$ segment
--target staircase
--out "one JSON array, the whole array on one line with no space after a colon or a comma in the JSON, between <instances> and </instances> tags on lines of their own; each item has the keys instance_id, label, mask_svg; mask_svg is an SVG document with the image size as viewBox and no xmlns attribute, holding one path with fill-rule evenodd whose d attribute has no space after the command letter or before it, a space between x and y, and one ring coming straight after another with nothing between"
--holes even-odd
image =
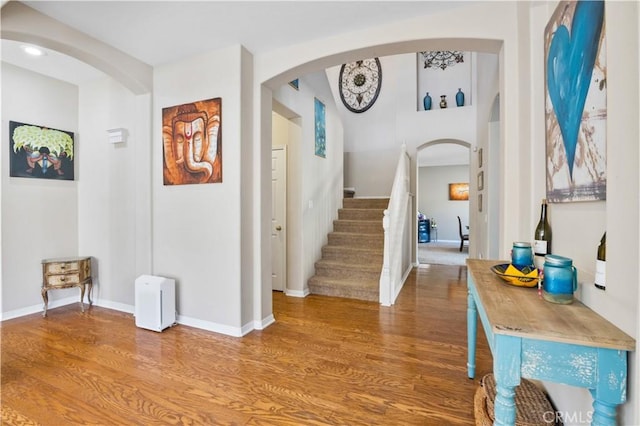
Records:
<instances>
[{"instance_id":1,"label":"staircase","mask_svg":"<svg viewBox=\"0 0 640 426\"><path fill-rule=\"evenodd\" d=\"M311 278L308 283L309 289L312 294L324 295L371 301L379 301L379 283L383 260L384 233L382 223L384 209L388 206L389 199L344 198L343 203L343 208L338 211L338 219L334 221L334 231L328 234L328 244L322 248L322 258L315 263L316 275Z\"/></svg>"}]
</instances>

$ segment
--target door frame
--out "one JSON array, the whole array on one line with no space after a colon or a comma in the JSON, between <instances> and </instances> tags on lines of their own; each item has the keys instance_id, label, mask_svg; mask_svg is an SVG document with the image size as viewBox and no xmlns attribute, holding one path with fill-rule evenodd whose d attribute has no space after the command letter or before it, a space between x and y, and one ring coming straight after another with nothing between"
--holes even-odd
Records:
<instances>
[{"instance_id":1,"label":"door frame","mask_svg":"<svg viewBox=\"0 0 640 426\"><path fill-rule=\"evenodd\" d=\"M283 246L281 255L282 267L282 288L274 288L273 283L273 271L272 274L272 290L281 291L286 293L287 287L287 278L288 272L287 265L288 231L287 227L288 189L288 184L287 180L288 172L288 152L287 145L274 145L272 148L272 153L275 151L282 151L284 155L284 161L283 165L284 169L283 177L284 183L282 198L283 202L282 211L283 216L282 221L282 243ZM275 208L273 205L272 207L275 212ZM274 201L272 195L272 204ZM274 255L272 251L272 259ZM273 229L271 231L273 234Z\"/></svg>"}]
</instances>

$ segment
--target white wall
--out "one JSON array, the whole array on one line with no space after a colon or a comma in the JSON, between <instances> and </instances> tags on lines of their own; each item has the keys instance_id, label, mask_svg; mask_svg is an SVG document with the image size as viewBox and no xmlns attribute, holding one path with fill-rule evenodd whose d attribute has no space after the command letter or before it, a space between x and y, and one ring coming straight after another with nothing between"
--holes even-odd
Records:
<instances>
[{"instance_id":1,"label":"white wall","mask_svg":"<svg viewBox=\"0 0 640 426\"><path fill-rule=\"evenodd\" d=\"M430 111L416 110L416 101L419 91L417 83L418 78L415 53L400 55L380 57L383 77L380 94L375 104L367 112L356 114L346 109L340 100L338 89L339 66L328 68L327 73L345 130L345 186L355 188L356 197L389 197L391 185L399 157L402 143L407 143L407 151L414 157L419 146L427 142L444 138L461 140L475 146L476 129L475 106L455 108L455 100L449 99L450 108L444 109L437 107L439 100L434 100L436 107ZM472 93L466 93L470 99Z\"/></svg>"},{"instance_id":2,"label":"white wall","mask_svg":"<svg viewBox=\"0 0 640 426\"><path fill-rule=\"evenodd\" d=\"M333 228L333 220L337 218L337 210L342 206L343 188L343 128L324 72L317 72L300 77L298 92L287 84L273 92L274 100L289 111L289 116L296 116L287 126L289 143L288 158L288 226L288 280L286 294L300 297L308 294L307 280L315 274L314 263L321 258L321 247L327 243L327 235ZM316 157L314 149L315 140L314 125L314 98L320 99L326 106L326 158Z\"/></svg>"},{"instance_id":3,"label":"white wall","mask_svg":"<svg viewBox=\"0 0 640 426\"><path fill-rule=\"evenodd\" d=\"M501 153L500 146L499 109L499 101L498 97L500 88L499 60L497 55L493 54L478 53L476 57L477 83L477 140L476 147L471 156L471 180L477 183L470 195L471 202L476 212L470 217L471 225L470 252L481 258L498 258L498 240L496 236L500 228L499 213L501 198L501 174L499 170ZM476 191L479 172L483 172L484 189ZM483 165L479 165L479 152L482 148ZM482 212L478 209L480 193L482 196ZM493 119L493 125L489 125Z\"/></svg>"},{"instance_id":4,"label":"white wall","mask_svg":"<svg viewBox=\"0 0 640 426\"><path fill-rule=\"evenodd\" d=\"M242 335L244 325L241 321L241 202L242 140L241 103L242 47L236 46L157 67L154 73L154 97L153 120L154 137L152 170L153 182L153 274L175 278L177 287L177 306L179 322L233 335ZM162 176L163 152L161 140L162 108L217 97L222 98L222 182L213 184L164 186Z\"/></svg>"},{"instance_id":5,"label":"white wall","mask_svg":"<svg viewBox=\"0 0 640 426\"><path fill-rule=\"evenodd\" d=\"M471 187L474 182L469 180L469 166L463 165L456 166L444 166L420 167L418 173L418 210L428 218L433 218L437 224L438 232L438 241L460 241L457 216L461 216L462 226L469 225L470 201L449 201L449 183L469 182ZM464 233L469 232L463 228Z\"/></svg>"},{"instance_id":6,"label":"white wall","mask_svg":"<svg viewBox=\"0 0 640 426\"><path fill-rule=\"evenodd\" d=\"M447 103L447 108L457 108L456 95L459 88L464 94L464 106L472 105L472 82L476 79L472 77L472 68L471 64L476 55L469 52L461 52L463 58L463 62L457 63L444 69L439 68L424 68L424 56L420 53L416 53L417 83L417 88L416 110L424 110L424 97L428 92L432 100L432 110L440 108L441 95L445 95L445 99Z\"/></svg>"},{"instance_id":7,"label":"white wall","mask_svg":"<svg viewBox=\"0 0 640 426\"><path fill-rule=\"evenodd\" d=\"M148 166L149 148L143 133L137 127L137 96L109 77L84 84L80 88L80 108L79 112L80 132L83 136L83 143L79 145L78 218L80 252L94 257L94 298L97 304L132 312L134 303L134 282L137 275L150 272L149 265L143 270L137 270L138 245L144 243L137 239L137 189L140 179L148 181ZM122 128L126 129L126 142L118 144L108 143L107 129ZM142 147L144 152L138 154Z\"/></svg>"},{"instance_id":8,"label":"white wall","mask_svg":"<svg viewBox=\"0 0 640 426\"><path fill-rule=\"evenodd\" d=\"M42 310L43 303L40 290L42 282L41 260L46 258L74 256L78 255L78 183L82 176L79 172L78 163L91 160L79 154L79 146L88 142L78 130L78 87L28 71L2 62L2 130L3 151L1 168L2 196L2 320ZM74 132L75 156L75 181L70 181L9 177L9 120ZM49 291L49 308L79 300L79 289Z\"/></svg>"}]
</instances>

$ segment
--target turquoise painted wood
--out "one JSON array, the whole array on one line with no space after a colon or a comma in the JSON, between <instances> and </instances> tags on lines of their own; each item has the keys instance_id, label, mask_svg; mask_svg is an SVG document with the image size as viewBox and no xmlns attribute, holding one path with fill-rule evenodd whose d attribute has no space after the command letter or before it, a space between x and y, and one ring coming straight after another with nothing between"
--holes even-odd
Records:
<instances>
[{"instance_id":1,"label":"turquoise painted wood","mask_svg":"<svg viewBox=\"0 0 640 426\"><path fill-rule=\"evenodd\" d=\"M515 426L515 389L522 378L550 381L589 389L594 399L593 405L592 426L616 426L616 406L626 401L627 372L627 350L599 347L596 341L587 345L558 342L551 335L547 341L544 337L531 338L526 336L526 332L517 326L511 327L507 324L492 324L490 318L495 317L489 309L500 309L500 305L489 301L491 308L484 306L472 273L468 273L468 377L475 378L475 349L477 337L477 317L481 321L494 358L493 368L496 381L495 420L494 425L505 426ZM532 298L530 303L535 307L536 303L549 303ZM503 284L491 288L492 291L500 291Z\"/></svg>"}]
</instances>

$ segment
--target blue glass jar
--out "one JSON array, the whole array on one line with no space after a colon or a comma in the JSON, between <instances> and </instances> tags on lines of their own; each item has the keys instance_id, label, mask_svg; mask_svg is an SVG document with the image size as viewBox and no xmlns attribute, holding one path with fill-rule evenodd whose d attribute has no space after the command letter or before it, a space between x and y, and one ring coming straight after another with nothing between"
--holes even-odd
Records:
<instances>
[{"instance_id":1,"label":"blue glass jar","mask_svg":"<svg viewBox=\"0 0 640 426\"><path fill-rule=\"evenodd\" d=\"M532 266L533 264L533 253L532 248L530 243L526 242L514 242L512 248L511 254L512 260L512 264L517 267Z\"/></svg>"},{"instance_id":2,"label":"blue glass jar","mask_svg":"<svg viewBox=\"0 0 640 426\"><path fill-rule=\"evenodd\" d=\"M544 299L550 302L562 304L569 304L573 302L573 295L577 288L577 273L576 269L572 264L572 259L556 255L545 255L545 260L543 272L543 289L542 294Z\"/></svg>"}]
</instances>

